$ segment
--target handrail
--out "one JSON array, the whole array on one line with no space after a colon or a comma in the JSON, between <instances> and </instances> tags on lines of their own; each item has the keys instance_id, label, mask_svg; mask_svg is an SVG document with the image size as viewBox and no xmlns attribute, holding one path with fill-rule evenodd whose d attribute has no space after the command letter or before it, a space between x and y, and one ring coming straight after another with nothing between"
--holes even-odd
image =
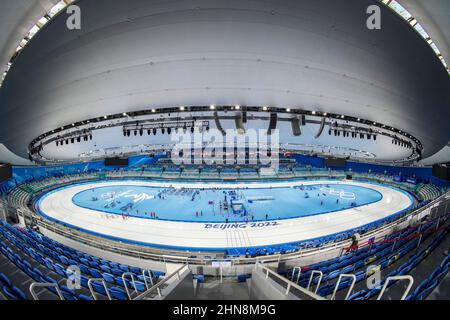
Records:
<instances>
[{"instance_id":1,"label":"handrail","mask_svg":"<svg viewBox=\"0 0 450 320\"><path fill-rule=\"evenodd\" d=\"M130 301L131 299L132 301L132 295L128 287L128 282L126 278L127 275L130 275L135 292L138 293L138 292L134 276L134 274L130 272L126 272L122 274L122 278L123 284L126 290L127 295Z\"/></svg>"},{"instance_id":2,"label":"handrail","mask_svg":"<svg viewBox=\"0 0 450 320\"><path fill-rule=\"evenodd\" d=\"M38 294L35 291L36 288L46 288L53 287L55 288L60 299L61 300L65 300L65 299L60 288L59 288L58 284L54 283L37 283L35 282L31 284L29 288L31 294L34 300L39 300Z\"/></svg>"},{"instance_id":3,"label":"handrail","mask_svg":"<svg viewBox=\"0 0 450 320\"><path fill-rule=\"evenodd\" d=\"M270 273L278 279L284 282L287 286L285 293L285 296L289 294L291 290L291 288L294 288L298 290L304 294L316 300L326 300L326 299L310 291L291 281L280 275L276 272L268 268L261 263L257 263L254 268L260 268L265 272L266 280L268 277Z\"/></svg>"},{"instance_id":4,"label":"handrail","mask_svg":"<svg viewBox=\"0 0 450 320\"><path fill-rule=\"evenodd\" d=\"M377 300L381 300L382 297L390 281L404 280L408 280L409 282L407 287L405 290L405 291L400 300L404 300L408 295L412 287L414 282L414 278L410 275L404 275L400 276L394 276L388 277L385 281L383 286L378 297L377 296Z\"/></svg>"},{"instance_id":5,"label":"handrail","mask_svg":"<svg viewBox=\"0 0 450 320\"><path fill-rule=\"evenodd\" d=\"M185 264L176 270L171 274L167 276L162 280L150 288L133 299L134 300L141 300L145 297L150 293L156 290L159 297L163 297L162 296L161 286L163 285L175 276L177 276L178 281L179 280L181 279L180 274L181 271L185 269L189 270L189 265Z\"/></svg>"},{"instance_id":6,"label":"handrail","mask_svg":"<svg viewBox=\"0 0 450 320\"><path fill-rule=\"evenodd\" d=\"M331 300L334 300L336 296L337 291L339 290L339 286L342 279L343 278L347 277L352 279L352 283L349 289L348 290L344 300L347 300L351 294L355 285L357 279L355 275L353 274L340 274L337 282L336 282L334 290L332 295Z\"/></svg>"},{"instance_id":7,"label":"handrail","mask_svg":"<svg viewBox=\"0 0 450 320\"><path fill-rule=\"evenodd\" d=\"M297 280L294 282L297 283L299 282L299 280L301 273L301 267L300 267L297 266L293 268L291 278L293 281L294 279L296 269L297 271L298 269Z\"/></svg>"},{"instance_id":8,"label":"handrail","mask_svg":"<svg viewBox=\"0 0 450 320\"><path fill-rule=\"evenodd\" d=\"M105 281L103 278L90 278L88 281L88 286L90 290L91 294L94 299L94 300L98 300L97 297L97 295L93 287L92 283L95 281L100 282L102 283L106 293L109 300L112 300L109 290Z\"/></svg>"},{"instance_id":9,"label":"handrail","mask_svg":"<svg viewBox=\"0 0 450 320\"><path fill-rule=\"evenodd\" d=\"M154 273L150 270L144 270L146 269L142 270L142 274L147 291L150 288L148 284L146 272L148 275L149 280L150 278L150 283L152 287L154 284L153 278L152 277L152 273Z\"/></svg>"},{"instance_id":10,"label":"handrail","mask_svg":"<svg viewBox=\"0 0 450 320\"><path fill-rule=\"evenodd\" d=\"M310 276L310 278L306 289L310 291L311 285L312 284L314 285L313 281L314 277L315 274L319 274L319 279L315 289L314 293L318 293L317 292L320 286L321 282L323 278L323 272L319 270L313 270Z\"/></svg>"}]
</instances>

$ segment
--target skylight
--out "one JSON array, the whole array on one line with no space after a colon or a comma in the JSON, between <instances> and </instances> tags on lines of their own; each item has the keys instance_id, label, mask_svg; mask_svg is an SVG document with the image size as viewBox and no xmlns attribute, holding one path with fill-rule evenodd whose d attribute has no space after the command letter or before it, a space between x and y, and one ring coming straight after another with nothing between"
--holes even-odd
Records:
<instances>
[{"instance_id":1,"label":"skylight","mask_svg":"<svg viewBox=\"0 0 450 320\"><path fill-rule=\"evenodd\" d=\"M448 65L442 55L441 52L436 45L429 35L425 30L422 25L418 22L416 18L413 17L411 13L406 10L400 3L395 0L379 0L384 4L395 12L405 20L409 22L409 23L429 45L435 53L449 74L450 76L450 70L448 67Z\"/></svg>"}]
</instances>

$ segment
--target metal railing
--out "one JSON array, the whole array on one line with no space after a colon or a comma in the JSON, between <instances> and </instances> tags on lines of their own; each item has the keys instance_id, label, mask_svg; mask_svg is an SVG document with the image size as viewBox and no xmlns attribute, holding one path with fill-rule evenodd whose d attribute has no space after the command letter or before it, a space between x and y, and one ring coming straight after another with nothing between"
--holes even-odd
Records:
<instances>
[{"instance_id":1,"label":"metal railing","mask_svg":"<svg viewBox=\"0 0 450 320\"><path fill-rule=\"evenodd\" d=\"M400 300L404 300L408 295L414 283L414 278L410 275L403 275L401 276L393 276L389 277L386 279L382 288L379 295L378 294L377 300L381 300L381 299L385 292L388 286L389 282L394 281L398 281L407 280L408 284Z\"/></svg>"},{"instance_id":2,"label":"metal railing","mask_svg":"<svg viewBox=\"0 0 450 320\"><path fill-rule=\"evenodd\" d=\"M268 279L270 274L271 275L282 282L286 285L286 289L284 293L285 295L289 295L292 289L293 288L299 291L303 294L314 300L326 300L326 299L310 291L291 281L280 275L276 272L263 265L262 263L259 263L255 264L255 269L259 268L262 269L262 272L265 273L265 278Z\"/></svg>"},{"instance_id":3,"label":"metal railing","mask_svg":"<svg viewBox=\"0 0 450 320\"><path fill-rule=\"evenodd\" d=\"M139 295L139 291L138 291L135 279L134 274L130 272L126 272L122 274L122 278L123 284L127 294L128 297L130 301L131 300L133 299L133 294L138 295ZM134 290L134 292L131 292L129 286L128 288L128 283L127 276L130 276L131 282L133 286Z\"/></svg>"},{"instance_id":4,"label":"metal railing","mask_svg":"<svg viewBox=\"0 0 450 320\"><path fill-rule=\"evenodd\" d=\"M134 298L133 300L140 300L144 299L156 290L157 294L159 297L163 297L161 287L171 280L172 280L175 276L178 281L181 280L181 275L187 271L189 271L189 267L186 263L179 268L171 274L167 276L156 284L150 288L146 291Z\"/></svg>"},{"instance_id":5,"label":"metal railing","mask_svg":"<svg viewBox=\"0 0 450 320\"><path fill-rule=\"evenodd\" d=\"M146 269L142 270L142 274L145 285L147 290L152 286L154 285L153 274L154 273L150 270L144 270ZM150 287L147 280L147 276L149 278L151 286Z\"/></svg>"},{"instance_id":6,"label":"metal railing","mask_svg":"<svg viewBox=\"0 0 450 320\"><path fill-rule=\"evenodd\" d=\"M314 285L314 277L317 273L319 276L319 278L315 288L314 293L318 293L317 292L321 284L321 282L323 278L323 272L319 270L313 270L310 276L310 278L306 289L310 291L311 291L311 285Z\"/></svg>"},{"instance_id":7,"label":"metal railing","mask_svg":"<svg viewBox=\"0 0 450 320\"><path fill-rule=\"evenodd\" d=\"M93 281L102 283L103 286L106 294L109 300L112 300L112 298L106 283L104 279L102 278L90 278L88 281L88 286L92 296L94 300L98 300L97 294L94 287L93 286Z\"/></svg>"},{"instance_id":8,"label":"metal railing","mask_svg":"<svg viewBox=\"0 0 450 320\"><path fill-rule=\"evenodd\" d=\"M60 288L59 288L58 284L54 283L37 283L35 282L31 284L29 289L32 296L34 300L39 300L39 296L36 292L36 289L39 288L55 288L55 289L60 300L65 300L65 299Z\"/></svg>"},{"instance_id":9,"label":"metal railing","mask_svg":"<svg viewBox=\"0 0 450 320\"><path fill-rule=\"evenodd\" d=\"M295 283L298 283L300 278L301 272L301 267L299 267L297 266L292 269L292 273L291 278L293 282L296 272L297 270L297 281L296 279Z\"/></svg>"},{"instance_id":10,"label":"metal railing","mask_svg":"<svg viewBox=\"0 0 450 320\"><path fill-rule=\"evenodd\" d=\"M357 279L355 275L353 274L340 274L338 280L335 285L331 299L332 300L334 300L336 297L337 291L339 290L339 286L343 278L350 278L352 282L349 289L348 290L344 300L347 300L351 294L355 285Z\"/></svg>"}]
</instances>

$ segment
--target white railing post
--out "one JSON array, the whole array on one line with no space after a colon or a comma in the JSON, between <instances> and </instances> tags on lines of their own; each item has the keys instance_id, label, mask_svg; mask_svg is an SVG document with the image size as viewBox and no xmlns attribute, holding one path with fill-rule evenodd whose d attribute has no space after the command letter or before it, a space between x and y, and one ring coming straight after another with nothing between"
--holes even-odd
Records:
<instances>
[{"instance_id":1,"label":"white railing post","mask_svg":"<svg viewBox=\"0 0 450 320\"><path fill-rule=\"evenodd\" d=\"M107 287L107 285L104 279L102 278L90 278L88 281L88 286L90 290L91 294L94 299L94 300L98 300L94 289L92 284L94 281L101 282L105 290L107 296L109 300L112 300L112 298Z\"/></svg>"},{"instance_id":2,"label":"white railing post","mask_svg":"<svg viewBox=\"0 0 450 320\"><path fill-rule=\"evenodd\" d=\"M315 274L319 274L319 278L318 282L314 291L314 293L318 293L317 292L320 286L323 276L323 272L319 270L313 270L310 277L307 288L306 289L310 291L313 291L309 288L311 288L311 284L315 285L313 283L314 276Z\"/></svg>"},{"instance_id":3,"label":"white railing post","mask_svg":"<svg viewBox=\"0 0 450 320\"><path fill-rule=\"evenodd\" d=\"M268 278L270 273L271 274L275 277L280 280L287 285L287 286L284 292L286 296L287 295L289 294L292 288L294 288L301 292L303 294L315 300L326 300L326 299L298 285L291 281L265 266L259 262L257 262L257 267L261 269L263 274L265 274L265 277Z\"/></svg>"},{"instance_id":4,"label":"white railing post","mask_svg":"<svg viewBox=\"0 0 450 320\"><path fill-rule=\"evenodd\" d=\"M407 288L406 287L405 291L400 300L404 300L406 298L410 291L412 287L414 282L414 278L410 275L405 275L401 276L396 276L388 277L385 281L383 286L378 297L377 296L377 300L381 300L382 297L390 281L405 280L409 281Z\"/></svg>"},{"instance_id":5,"label":"white railing post","mask_svg":"<svg viewBox=\"0 0 450 320\"><path fill-rule=\"evenodd\" d=\"M29 289L32 296L34 300L39 300L38 294L35 291L36 288L46 288L53 287L56 289L58 297L61 299L59 300L65 300L61 290L58 285L59 284L53 283L32 283Z\"/></svg>"},{"instance_id":6,"label":"white railing post","mask_svg":"<svg viewBox=\"0 0 450 320\"><path fill-rule=\"evenodd\" d=\"M147 276L148 275L149 280L150 278L150 283L152 287L154 284L154 282L152 276L152 271L150 270L144 270L146 269L142 270L142 273L145 285L147 290L151 287L148 285Z\"/></svg>"},{"instance_id":7,"label":"white railing post","mask_svg":"<svg viewBox=\"0 0 450 320\"><path fill-rule=\"evenodd\" d=\"M128 275L130 275L133 286L136 293L138 292L137 287L135 281L134 275L130 272L126 272L122 274L122 278L124 286L126 290L126 292L129 298L129 300L132 300L132 294L129 289L126 277Z\"/></svg>"},{"instance_id":8,"label":"white railing post","mask_svg":"<svg viewBox=\"0 0 450 320\"><path fill-rule=\"evenodd\" d=\"M161 286L163 285L175 276L181 278L180 274L182 271L185 272L187 267L187 271L190 268L186 265L184 265L171 274L167 276L159 282L144 292L135 297L133 300L141 300L148 296L151 292L156 291L158 296L160 297L164 296L162 295Z\"/></svg>"},{"instance_id":9,"label":"white railing post","mask_svg":"<svg viewBox=\"0 0 450 320\"><path fill-rule=\"evenodd\" d=\"M292 281L296 283L300 282L299 281L299 280L301 273L301 267L294 267L292 271L291 280ZM296 270L298 271L297 274L297 279L295 282L294 279Z\"/></svg>"},{"instance_id":10,"label":"white railing post","mask_svg":"<svg viewBox=\"0 0 450 320\"><path fill-rule=\"evenodd\" d=\"M288 283L285 293L285 295L288 295L290 291L291 285L292 284Z\"/></svg>"},{"instance_id":11,"label":"white railing post","mask_svg":"<svg viewBox=\"0 0 450 320\"><path fill-rule=\"evenodd\" d=\"M357 279L356 280L356 276L353 274L341 274L339 277L337 282L336 282L334 290L332 295L331 300L334 300L336 296L336 294L339 289L340 282L341 282L344 277L350 278L352 279L352 283L346 295L344 300L347 300L353 290L355 284Z\"/></svg>"}]
</instances>

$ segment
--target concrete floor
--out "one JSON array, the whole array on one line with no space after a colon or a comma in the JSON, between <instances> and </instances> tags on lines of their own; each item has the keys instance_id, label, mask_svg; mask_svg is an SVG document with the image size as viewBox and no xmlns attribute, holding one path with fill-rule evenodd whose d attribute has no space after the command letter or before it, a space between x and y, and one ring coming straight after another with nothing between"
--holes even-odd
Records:
<instances>
[{"instance_id":1,"label":"concrete floor","mask_svg":"<svg viewBox=\"0 0 450 320\"><path fill-rule=\"evenodd\" d=\"M249 292L247 283L239 283L235 281L227 280L225 279L223 283L220 283L220 280L216 280L208 281L204 283L199 283L196 292L195 299L200 300L249 300Z\"/></svg>"}]
</instances>

